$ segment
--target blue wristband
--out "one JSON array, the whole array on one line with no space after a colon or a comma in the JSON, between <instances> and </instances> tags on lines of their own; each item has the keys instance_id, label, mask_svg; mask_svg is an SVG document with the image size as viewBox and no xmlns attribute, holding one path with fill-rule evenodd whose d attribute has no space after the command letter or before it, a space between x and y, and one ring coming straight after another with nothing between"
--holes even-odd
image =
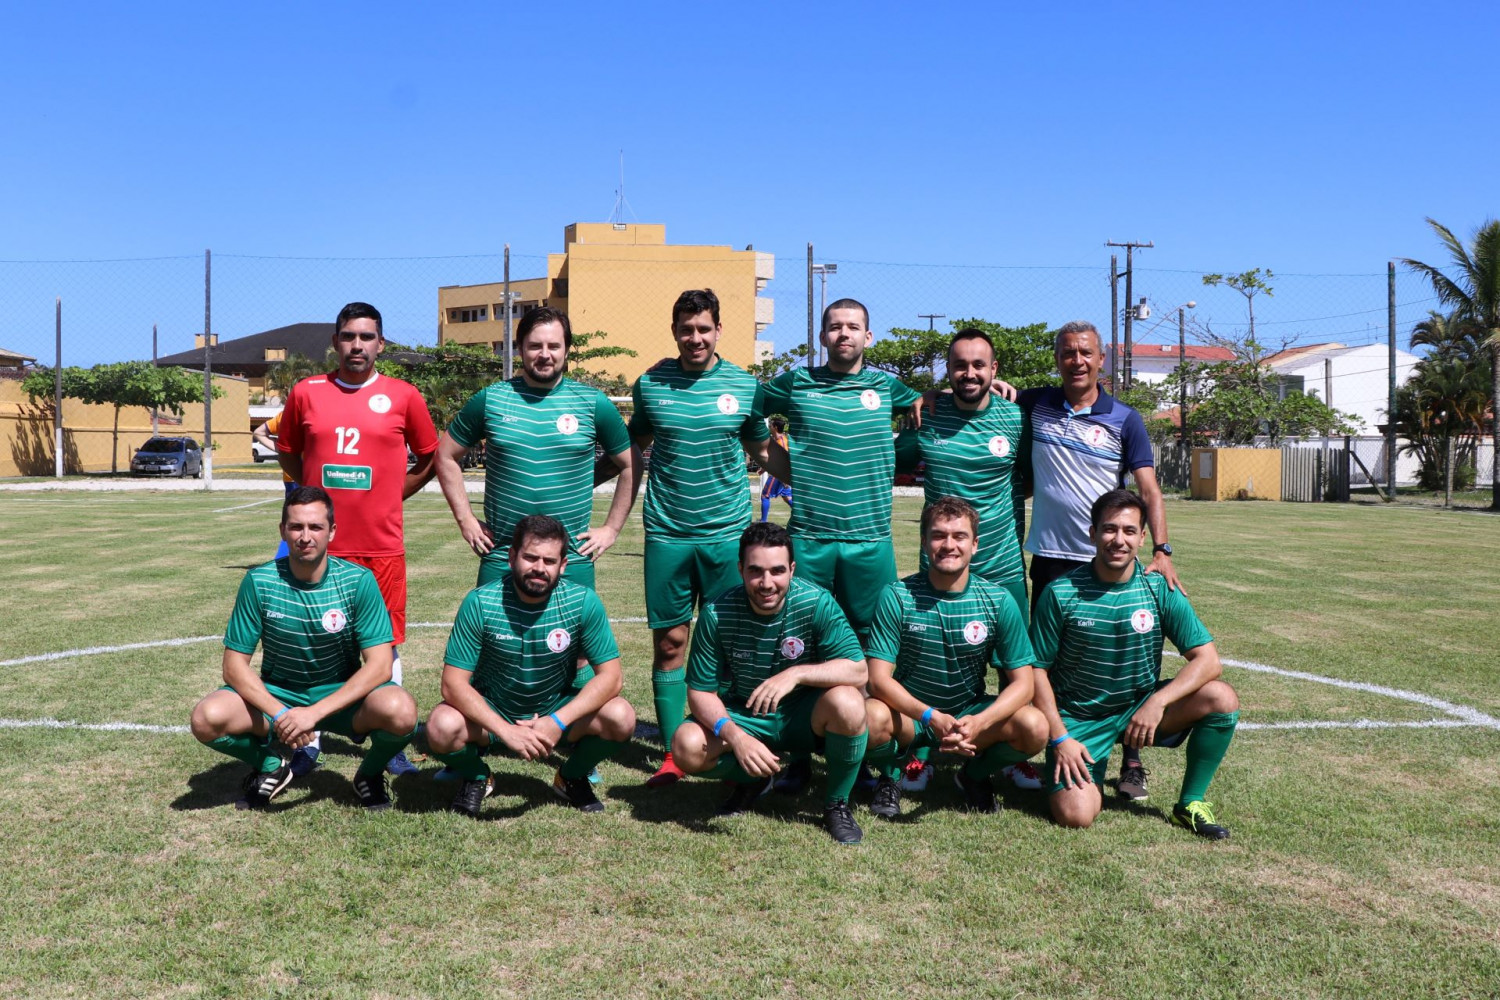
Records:
<instances>
[{"instance_id":1,"label":"blue wristband","mask_svg":"<svg viewBox=\"0 0 1500 1000\"><path fill-rule=\"evenodd\" d=\"M566 731L567 727L559 717L553 712L548 715L558 727L560 731Z\"/></svg>"},{"instance_id":2,"label":"blue wristband","mask_svg":"<svg viewBox=\"0 0 1500 1000\"><path fill-rule=\"evenodd\" d=\"M920 716L920 722L925 725L931 724L930 723L934 710L930 705Z\"/></svg>"},{"instance_id":3,"label":"blue wristband","mask_svg":"<svg viewBox=\"0 0 1500 1000\"><path fill-rule=\"evenodd\" d=\"M715 737L719 737L724 727L731 721L729 717L725 716L716 721L712 727L712 733Z\"/></svg>"},{"instance_id":4,"label":"blue wristband","mask_svg":"<svg viewBox=\"0 0 1500 1000\"><path fill-rule=\"evenodd\" d=\"M284 706L280 712L270 718L273 725L277 721L290 710L290 706Z\"/></svg>"},{"instance_id":5,"label":"blue wristband","mask_svg":"<svg viewBox=\"0 0 1500 1000\"><path fill-rule=\"evenodd\" d=\"M1066 731L1063 734L1053 739L1049 740L1048 746L1054 748L1058 746L1063 742L1072 738Z\"/></svg>"}]
</instances>

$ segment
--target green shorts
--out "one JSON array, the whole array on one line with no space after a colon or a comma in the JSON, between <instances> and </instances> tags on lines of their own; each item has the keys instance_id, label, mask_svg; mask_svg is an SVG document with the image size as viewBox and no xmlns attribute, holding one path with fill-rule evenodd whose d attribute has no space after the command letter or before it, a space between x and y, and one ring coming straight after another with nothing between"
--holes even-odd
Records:
<instances>
[{"instance_id":1,"label":"green shorts","mask_svg":"<svg viewBox=\"0 0 1500 1000\"><path fill-rule=\"evenodd\" d=\"M644 551L644 576L648 624L653 629L665 629L691 622L697 606L712 600L741 581L738 570L738 537L700 542L647 538Z\"/></svg>"},{"instance_id":2,"label":"green shorts","mask_svg":"<svg viewBox=\"0 0 1500 1000\"><path fill-rule=\"evenodd\" d=\"M507 549L496 548L481 558L477 577L476 586L484 585L500 578L510 571ZM593 562L586 557L569 558L562 577L572 583L595 590L595 568Z\"/></svg>"},{"instance_id":3,"label":"green shorts","mask_svg":"<svg viewBox=\"0 0 1500 1000\"><path fill-rule=\"evenodd\" d=\"M576 693L575 689L562 692L547 706L546 710L537 714L544 715L554 713L570 702ZM485 755L493 753L508 753L509 751L505 744L492 733L485 731L490 741L480 747L480 754ZM508 722L515 724L523 717L515 716L503 710L493 702L485 698L486 704ZM567 727L563 732L563 743L567 742Z\"/></svg>"},{"instance_id":4,"label":"green shorts","mask_svg":"<svg viewBox=\"0 0 1500 1000\"><path fill-rule=\"evenodd\" d=\"M263 682L266 690L274 697L288 707L307 707L340 690L344 683L316 685L304 688L283 687L269 682ZM366 734L357 733L353 726L353 717L364 704L361 700L320 720L318 727L319 732L330 732L359 742ZM388 681L375 689L397 685ZM225 685L219 690L234 690L231 686Z\"/></svg>"},{"instance_id":5,"label":"green shorts","mask_svg":"<svg viewBox=\"0 0 1500 1000\"><path fill-rule=\"evenodd\" d=\"M924 747L936 748L940 742L928 725L923 723L918 719L914 719L915 736L911 744L905 750L910 751ZM975 715L993 706L996 699L988 696L982 699L977 700L950 714L957 718Z\"/></svg>"},{"instance_id":6,"label":"green shorts","mask_svg":"<svg viewBox=\"0 0 1500 1000\"><path fill-rule=\"evenodd\" d=\"M814 734L812 716L822 690L809 690L796 693L783 700L776 713L764 716L751 714L743 704L726 703L726 713L735 724L761 741L770 749L777 752L810 753L821 750L822 740Z\"/></svg>"},{"instance_id":7,"label":"green shorts","mask_svg":"<svg viewBox=\"0 0 1500 1000\"><path fill-rule=\"evenodd\" d=\"M1083 744L1094 763L1090 768L1091 781L1103 789L1108 758L1114 746L1120 741L1133 716L1151 695L1147 693L1132 707L1116 714L1100 718L1078 719L1059 709L1059 714L1069 735ZM1191 732L1190 728L1165 736L1159 735L1152 746L1170 748L1180 746ZM1055 748L1047 747L1044 775L1051 775L1056 762ZM1065 784L1058 782L1051 786L1050 792L1054 794L1067 788ZM1165 685L1168 681L1159 681L1156 689Z\"/></svg>"},{"instance_id":8,"label":"green shorts","mask_svg":"<svg viewBox=\"0 0 1500 1000\"><path fill-rule=\"evenodd\" d=\"M863 644L866 640L873 617L884 588L898 579L893 547L890 539L870 541L830 541L793 535L793 555L797 576L830 590Z\"/></svg>"},{"instance_id":9,"label":"green shorts","mask_svg":"<svg viewBox=\"0 0 1500 1000\"><path fill-rule=\"evenodd\" d=\"M1030 605L1028 597L1025 578L1020 577L1009 581L990 581L996 586L1008 592L1012 597L1020 614L1022 622L1029 627L1030 621Z\"/></svg>"}]
</instances>

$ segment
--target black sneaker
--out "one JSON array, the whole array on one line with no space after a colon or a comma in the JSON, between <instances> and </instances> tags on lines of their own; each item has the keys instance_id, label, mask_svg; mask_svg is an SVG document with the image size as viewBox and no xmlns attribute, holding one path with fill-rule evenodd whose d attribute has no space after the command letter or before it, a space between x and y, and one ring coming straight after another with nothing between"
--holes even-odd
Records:
<instances>
[{"instance_id":1,"label":"black sneaker","mask_svg":"<svg viewBox=\"0 0 1500 1000\"><path fill-rule=\"evenodd\" d=\"M734 783L731 793L716 814L722 817L737 816L750 810L756 802L770 792L774 780L770 776L747 783Z\"/></svg>"},{"instance_id":2,"label":"black sneaker","mask_svg":"<svg viewBox=\"0 0 1500 1000\"><path fill-rule=\"evenodd\" d=\"M862 830L854 819L847 800L838 800L827 806L824 815L824 826L837 843L844 845L859 844L862 840Z\"/></svg>"},{"instance_id":3,"label":"black sneaker","mask_svg":"<svg viewBox=\"0 0 1500 1000\"><path fill-rule=\"evenodd\" d=\"M794 796L800 794L809 782L811 775L811 758L807 756L798 756L791 760L780 774L775 778L773 787L778 794Z\"/></svg>"},{"instance_id":4,"label":"black sneaker","mask_svg":"<svg viewBox=\"0 0 1500 1000\"><path fill-rule=\"evenodd\" d=\"M992 783L987 779L978 779L968 776L962 767L955 771L955 783L963 794L968 811L989 814L998 813L1000 809L996 799Z\"/></svg>"},{"instance_id":5,"label":"black sneaker","mask_svg":"<svg viewBox=\"0 0 1500 1000\"><path fill-rule=\"evenodd\" d=\"M555 775L551 787L553 792L574 808L587 813L602 812L606 807L595 795L588 777L570 779L563 776L559 770Z\"/></svg>"},{"instance_id":6,"label":"black sneaker","mask_svg":"<svg viewBox=\"0 0 1500 1000\"><path fill-rule=\"evenodd\" d=\"M477 819L483 802L489 790L489 782L487 778L461 781L459 789L450 806L450 810L456 813Z\"/></svg>"},{"instance_id":7,"label":"black sneaker","mask_svg":"<svg viewBox=\"0 0 1500 1000\"><path fill-rule=\"evenodd\" d=\"M1122 766L1117 787L1119 795L1131 801L1142 802L1148 799L1147 781L1148 773L1144 766L1136 762L1126 762Z\"/></svg>"},{"instance_id":8,"label":"black sneaker","mask_svg":"<svg viewBox=\"0 0 1500 1000\"><path fill-rule=\"evenodd\" d=\"M236 807L242 809L262 809L268 806L272 799L283 791L291 782L293 778L291 768L283 759L274 771L265 773L253 772L245 779L242 797L236 803Z\"/></svg>"},{"instance_id":9,"label":"black sneaker","mask_svg":"<svg viewBox=\"0 0 1500 1000\"><path fill-rule=\"evenodd\" d=\"M897 818L900 814L901 789L897 781L882 775L877 782L870 806L870 812L877 817L889 820Z\"/></svg>"},{"instance_id":10,"label":"black sneaker","mask_svg":"<svg viewBox=\"0 0 1500 1000\"><path fill-rule=\"evenodd\" d=\"M1216 824L1212 811L1212 804L1202 800L1189 803L1185 806L1181 804L1173 805L1172 820L1174 824L1185 827L1196 835L1212 840L1228 839L1231 833L1223 826Z\"/></svg>"},{"instance_id":11,"label":"black sneaker","mask_svg":"<svg viewBox=\"0 0 1500 1000\"><path fill-rule=\"evenodd\" d=\"M356 772L353 781L353 787L364 808L371 811L383 811L389 809L392 804L384 775L379 773L372 776Z\"/></svg>"}]
</instances>

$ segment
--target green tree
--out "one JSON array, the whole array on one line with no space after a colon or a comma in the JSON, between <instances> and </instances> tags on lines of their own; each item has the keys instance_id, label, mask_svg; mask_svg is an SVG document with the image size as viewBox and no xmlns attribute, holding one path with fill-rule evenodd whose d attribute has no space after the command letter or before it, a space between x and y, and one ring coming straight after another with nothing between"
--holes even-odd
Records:
<instances>
[{"instance_id":1,"label":"green tree","mask_svg":"<svg viewBox=\"0 0 1500 1000\"><path fill-rule=\"evenodd\" d=\"M747 369L757 380L764 382L769 381L781 373L804 364L808 354L808 346L804 343L796 346L787 351L766 360L749 365Z\"/></svg>"},{"instance_id":2,"label":"green tree","mask_svg":"<svg viewBox=\"0 0 1500 1000\"><path fill-rule=\"evenodd\" d=\"M1053 349L1053 334L1045 323L1010 327L977 318L962 318L950 321L950 331L933 331L917 328L892 328L889 337L872 344L865 352L865 362L888 372L913 389L925 391L938 385L946 375L945 364L947 349L954 333L969 327L984 331L995 345L997 376L1020 388L1058 384Z\"/></svg>"},{"instance_id":3,"label":"green tree","mask_svg":"<svg viewBox=\"0 0 1500 1000\"><path fill-rule=\"evenodd\" d=\"M321 362L303 354L294 352L268 370L265 377L266 391L270 394L276 395L284 404L293 385L304 378L325 373L338 367L331 347Z\"/></svg>"},{"instance_id":4,"label":"green tree","mask_svg":"<svg viewBox=\"0 0 1500 1000\"><path fill-rule=\"evenodd\" d=\"M1188 412L1181 415L1188 437L1214 441L1226 446L1247 446L1263 435L1273 447L1285 438L1355 433L1358 418L1331 408L1315 397L1298 392L1284 392L1265 364L1239 359L1204 365L1190 363L1177 368L1160 387L1165 397L1175 399L1184 380L1193 388Z\"/></svg>"},{"instance_id":5,"label":"green tree","mask_svg":"<svg viewBox=\"0 0 1500 1000\"><path fill-rule=\"evenodd\" d=\"M939 365L945 358L950 335L944 332L917 328L890 328L887 337L869 345L864 354L864 363L887 372L912 389L923 393L937 384Z\"/></svg>"},{"instance_id":6,"label":"green tree","mask_svg":"<svg viewBox=\"0 0 1500 1000\"><path fill-rule=\"evenodd\" d=\"M621 396L629 394L631 384L622 376L609 374L591 369L587 363L613 357L637 357L637 352L630 348L593 343L607 338L609 334L601 329L586 333L575 333L573 346L569 353L569 377L594 387L611 396Z\"/></svg>"},{"instance_id":7,"label":"green tree","mask_svg":"<svg viewBox=\"0 0 1500 1000\"><path fill-rule=\"evenodd\" d=\"M1429 280L1439 300L1452 309L1460 321L1472 324L1475 336L1485 344L1490 355L1489 404L1492 440L1498 446L1493 468L1491 510L1500 510L1500 221L1490 220L1480 225L1467 245L1449 229L1429 217L1427 221L1448 256L1452 275L1433 265L1411 259L1403 259L1404 265Z\"/></svg>"},{"instance_id":8,"label":"green tree","mask_svg":"<svg viewBox=\"0 0 1500 1000\"><path fill-rule=\"evenodd\" d=\"M1204 275L1201 280L1205 286L1216 287L1222 285L1233 289L1245 297L1248 314L1248 334L1245 342L1255 344L1255 329L1254 300L1259 295L1274 297L1272 287L1266 282L1275 276L1270 269L1255 268L1239 274L1222 274L1216 273Z\"/></svg>"},{"instance_id":9,"label":"green tree","mask_svg":"<svg viewBox=\"0 0 1500 1000\"><path fill-rule=\"evenodd\" d=\"M114 406L113 423L111 473L117 472L118 425L121 408L128 406L138 406L150 409L166 409L181 416L183 404L203 401L203 374L174 367L158 367L147 360L95 365L90 368L66 367L62 369L62 396L90 403ZM23 389L34 399L52 400L55 390L54 369L39 367L30 371L23 381ZM213 398L222 397L223 390L213 385Z\"/></svg>"}]
</instances>

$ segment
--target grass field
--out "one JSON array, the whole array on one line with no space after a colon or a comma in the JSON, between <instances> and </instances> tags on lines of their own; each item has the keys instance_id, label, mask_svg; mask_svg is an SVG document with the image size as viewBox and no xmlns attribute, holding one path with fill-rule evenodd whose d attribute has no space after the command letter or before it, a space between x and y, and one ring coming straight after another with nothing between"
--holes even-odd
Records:
<instances>
[{"instance_id":1,"label":"grass field","mask_svg":"<svg viewBox=\"0 0 1500 1000\"><path fill-rule=\"evenodd\" d=\"M887 997L1475 997L1500 995L1500 736L1471 712L1500 717L1500 660L1495 641L1500 592L1500 521L1486 515L1358 506L1172 503L1172 538L1188 591L1227 659L1397 690L1395 695L1231 665L1245 721L1211 794L1233 840L1201 843L1165 822L1181 773L1180 751L1147 750L1155 794L1146 808L1111 806L1089 832L1055 829L1040 795L1002 787L1006 810L994 818L963 815L946 770L926 793L909 795L901 823L879 824L858 805L866 843L842 850L818 826L820 796L771 800L762 815L714 820L722 789L702 780L646 792L659 750L643 741L603 768L606 814L584 817L555 803L544 766L497 761L498 793L477 823L444 812L453 789L424 773L395 782L396 810L367 817L349 789L356 751L330 739L330 762L260 815L232 809L242 768L177 731L44 728L37 719L182 727L195 700L219 683L216 640L14 663L57 651L220 635L243 569L271 555L278 501L265 493L0 494L0 717L0 843L0 996L409 997ZM404 657L408 685L425 711L435 702L446 627L475 570L442 499L423 494L407 505L412 623ZM601 564L600 591L613 618L643 616L639 517ZM648 630L642 623L618 623L629 698L651 719ZM895 531L903 572L914 569L916 500L897 500ZM1342 728L1273 728L1310 721Z\"/></svg>"}]
</instances>

